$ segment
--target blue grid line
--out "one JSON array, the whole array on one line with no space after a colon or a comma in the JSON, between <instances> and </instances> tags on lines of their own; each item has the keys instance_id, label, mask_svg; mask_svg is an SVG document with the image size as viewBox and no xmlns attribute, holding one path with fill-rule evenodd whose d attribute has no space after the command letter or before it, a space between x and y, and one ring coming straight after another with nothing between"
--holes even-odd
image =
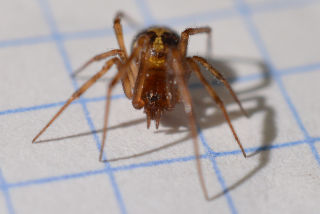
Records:
<instances>
[{"instance_id":1,"label":"blue grid line","mask_svg":"<svg viewBox=\"0 0 320 214\"><path fill-rule=\"evenodd\" d=\"M0 111L0 115L5 115L19 113L25 112L38 110L50 108L54 107L61 106L66 102L64 101L62 102L51 103L49 104L37 105L29 107L22 107L13 109L3 110L5 111ZM71 104L75 104L77 102L75 102Z\"/></svg>"},{"instance_id":2,"label":"blue grid line","mask_svg":"<svg viewBox=\"0 0 320 214\"><path fill-rule=\"evenodd\" d=\"M235 0L237 6L240 13L243 17L244 23L252 37L258 49L265 60L268 66L273 77L276 81L284 98L287 103L299 126L304 135L307 136L307 133L302 123L300 118L297 113L285 89L281 80L277 74L276 69L273 64L272 65L271 59L258 31L258 30L253 22L250 15L250 11L245 3L241 0Z\"/></svg>"},{"instance_id":3,"label":"blue grid line","mask_svg":"<svg viewBox=\"0 0 320 214\"><path fill-rule=\"evenodd\" d=\"M195 160L195 156L193 155L190 156L182 157L178 158L166 159L153 161L147 162L137 163L126 165L118 166L113 168L112 170L116 172L119 171L124 171L131 170L139 168L151 167L170 164L181 162L186 162L190 161ZM200 155L199 159L200 158L203 159L207 158L207 155Z\"/></svg>"},{"instance_id":4,"label":"blue grid line","mask_svg":"<svg viewBox=\"0 0 320 214\"><path fill-rule=\"evenodd\" d=\"M9 188L18 188L33 185L37 185L47 183L51 183L51 182L67 180L77 178L81 178L105 173L108 170L104 169L99 169L101 170L96 170L80 172L78 173L68 174L57 176L53 176L44 178L34 179L23 181L12 183L8 183L7 186ZM157 166L175 163L180 162L185 162L193 160L195 160L195 156L186 156L186 157L167 159L148 162L144 162L136 164L132 164L119 166L111 168L112 171L115 172L122 171L126 171L141 168ZM199 158L207 158L205 157L207 156L203 155Z\"/></svg>"},{"instance_id":5,"label":"blue grid line","mask_svg":"<svg viewBox=\"0 0 320 214\"><path fill-rule=\"evenodd\" d=\"M23 38L17 39L6 40L4 41L0 41L0 48L13 47L15 46L30 45L38 44L52 42L53 40L54 39L50 36L36 36L34 37Z\"/></svg>"},{"instance_id":6,"label":"blue grid line","mask_svg":"<svg viewBox=\"0 0 320 214\"><path fill-rule=\"evenodd\" d=\"M289 107L289 108L293 115L300 129L303 133L306 139L310 138L309 137L309 134L308 134L306 129L303 124L301 119L292 102L289 96L281 79L278 74L273 73L275 74L271 74L275 77L274 78L278 84L280 90L285 100Z\"/></svg>"},{"instance_id":7,"label":"blue grid line","mask_svg":"<svg viewBox=\"0 0 320 214\"><path fill-rule=\"evenodd\" d=\"M276 70L271 63L271 59L267 52L268 51L264 48L265 53L269 63L270 66L271 64L271 73L274 78L278 84L279 87L281 92L289 107L296 121L304 135L306 140L308 143L310 147L311 151L319 166L320 166L320 158L319 154L314 145L314 140L313 142L309 134L304 126L302 121L299 115L286 90L280 75L278 74L277 74ZM256 39L255 41L260 43L260 45L259 46L263 48L263 44L261 38L259 34L258 29L254 29L255 27L252 21L247 24L251 25L253 35L254 37L255 35ZM312 68L316 67L318 67L313 65Z\"/></svg>"},{"instance_id":8,"label":"blue grid line","mask_svg":"<svg viewBox=\"0 0 320 214\"><path fill-rule=\"evenodd\" d=\"M3 196L4 196L7 208L9 214L13 214L15 213L12 203L11 198L9 193L9 189L6 181L2 173L2 171L0 168L0 189L2 190Z\"/></svg>"},{"instance_id":9,"label":"blue grid line","mask_svg":"<svg viewBox=\"0 0 320 214\"><path fill-rule=\"evenodd\" d=\"M95 170L80 172L79 173L67 174L58 176L54 176L23 181L12 183L7 183L7 188L18 188L32 185L36 185L66 180L77 178L81 178L105 173L106 169L98 169L100 170ZM166 159L146 162L136 163L131 164L127 165L123 165L110 168L113 172L126 171L142 168L158 166L177 163L182 162L186 162L195 160L195 155L190 155L192 156L188 156L177 158ZM275 144L270 146L256 147L246 148L245 151L248 152L264 151L276 149L280 149L290 147L302 145L308 143L304 140L299 140L301 141L296 141L284 143ZM237 150L228 151L222 152L214 152L212 151L207 154L199 156L202 159L206 159L211 155L217 158L231 155L235 155L242 154L241 150L239 149ZM318 138L313 138L314 141L320 141L320 137L316 137Z\"/></svg>"},{"instance_id":10,"label":"blue grid line","mask_svg":"<svg viewBox=\"0 0 320 214\"><path fill-rule=\"evenodd\" d=\"M281 80L279 75L276 73L276 69L273 64L272 65L271 59L258 31L258 30L255 26L252 19L251 20L250 12L246 4L241 0L235 0L237 6L239 11L242 15L243 17L244 23L248 31L251 35L258 49L265 60L268 66L273 77L277 83L283 96L296 120L298 125L305 136L306 137L308 137L308 135L305 128L302 123L300 118L293 105L287 93Z\"/></svg>"},{"instance_id":11,"label":"blue grid line","mask_svg":"<svg viewBox=\"0 0 320 214\"><path fill-rule=\"evenodd\" d=\"M60 106L62 106L67 101L60 101L62 102L58 102L46 104L37 105L28 107L23 107L12 109L11 109L0 111L0 116L3 115L11 114L20 113L26 112L39 110L44 109L52 108ZM82 98L81 102L88 103L96 102L105 101L106 97L104 96L98 96L100 97L86 98ZM125 96L124 94L118 94L111 96L111 99L114 100L122 98L126 97ZM82 103L78 100L75 101L70 104L71 105Z\"/></svg>"},{"instance_id":12,"label":"blue grid line","mask_svg":"<svg viewBox=\"0 0 320 214\"><path fill-rule=\"evenodd\" d=\"M307 143L307 141L305 140L300 140L296 141L288 142L284 143L280 143L266 146L256 147L246 148L244 149L246 153L256 152L261 151L266 151L274 149L278 149L285 148L289 147L296 146ZM219 157L231 155L242 154L242 152L239 148L235 150L223 152L217 152L213 154L217 157Z\"/></svg>"},{"instance_id":13,"label":"blue grid line","mask_svg":"<svg viewBox=\"0 0 320 214\"><path fill-rule=\"evenodd\" d=\"M213 151L208 144L203 135L200 127L198 127L198 134L201 141L206 150L210 160L215 173L217 177L219 183L222 188L224 195L227 201L228 206L232 214L234 214L238 213L236 209L232 198L230 194L229 193L226 183L219 168L217 163L215 159L216 152Z\"/></svg>"},{"instance_id":14,"label":"blue grid line","mask_svg":"<svg viewBox=\"0 0 320 214\"><path fill-rule=\"evenodd\" d=\"M99 37L112 36L114 35L114 32L112 27L106 27L108 28L101 29L97 29L82 31L77 32L61 33L61 39L65 41L68 40L84 39L91 38Z\"/></svg>"},{"instance_id":15,"label":"blue grid line","mask_svg":"<svg viewBox=\"0 0 320 214\"><path fill-rule=\"evenodd\" d=\"M7 183L7 187L10 188L16 188L25 187L33 185L37 185L42 184L54 182L67 180L84 177L97 175L105 173L106 170L104 169L100 169L98 170L93 170L76 173L68 174L57 176L51 176L43 178L31 179L29 180L12 183Z\"/></svg>"},{"instance_id":16,"label":"blue grid line","mask_svg":"<svg viewBox=\"0 0 320 214\"><path fill-rule=\"evenodd\" d=\"M222 186L224 195L226 197L228 205L230 209L232 214L234 214L238 213L236 209L233 201L231 195L230 195L226 184L221 172L215 159L212 155L210 159L216 175L221 186Z\"/></svg>"},{"instance_id":17,"label":"blue grid line","mask_svg":"<svg viewBox=\"0 0 320 214\"><path fill-rule=\"evenodd\" d=\"M311 141L310 143L309 141L309 145L311 148L311 150L318 164L320 165L320 157L319 153L316 148L315 145L315 141Z\"/></svg>"},{"instance_id":18,"label":"blue grid line","mask_svg":"<svg viewBox=\"0 0 320 214\"><path fill-rule=\"evenodd\" d=\"M271 74L273 78L276 82L279 88L282 95L295 119L297 124L302 132L311 149L312 153L317 161L320 167L320 160L319 155L313 144L310 140L310 137L305 127L304 126L300 117L286 90L281 78L281 76L277 74L276 69L273 64L270 56L263 42L259 32L254 23L249 9L245 2L242 0L235 0L236 5L239 11L243 18L244 23L252 37L258 49L265 60L270 69Z\"/></svg>"},{"instance_id":19,"label":"blue grid line","mask_svg":"<svg viewBox=\"0 0 320 214\"><path fill-rule=\"evenodd\" d=\"M149 25L156 24L157 22L151 13L150 9L148 7L147 1L143 0L135 0L136 6L137 4L139 11L140 9L140 12L143 16L144 23L145 25Z\"/></svg>"},{"instance_id":20,"label":"blue grid line","mask_svg":"<svg viewBox=\"0 0 320 214\"><path fill-rule=\"evenodd\" d=\"M299 66L297 66L290 68L282 69L277 72L278 74L282 76L289 75L293 74L302 73L313 71L320 71L320 63L311 63L311 64Z\"/></svg>"},{"instance_id":21,"label":"blue grid line","mask_svg":"<svg viewBox=\"0 0 320 214\"><path fill-rule=\"evenodd\" d=\"M215 21L223 19L224 20L233 18L237 16L237 11L233 8L225 8L227 9L223 9L212 11L206 11L208 12L203 11L198 13L191 14L185 15L187 16L171 17L166 19L162 19L158 22L162 24L167 24L172 26L176 26L185 25L186 23L190 24L191 23L204 22L208 21L215 20Z\"/></svg>"},{"instance_id":22,"label":"blue grid line","mask_svg":"<svg viewBox=\"0 0 320 214\"><path fill-rule=\"evenodd\" d=\"M67 72L70 78L71 77L72 77L72 68L69 62L69 58L68 57L64 46L63 41L60 40L59 32L54 20L52 12L48 2L47 2L43 0L38 0L38 2L44 14L45 19L49 26L51 30L52 34L55 39L56 44L59 52L63 60ZM110 168L110 164L105 162L105 166L106 172L109 176L109 179L111 183L113 190L114 193L119 206L121 213L125 214L126 213L126 208L123 200L118 186L115 180L115 178L111 170L109 170ZM82 100L80 97L79 101L81 104L88 124L92 132L94 132L95 128L93 123L86 105ZM99 149L101 144L99 141L98 135L95 132L93 135L96 142L97 148ZM72 83L75 90L79 89L78 88L77 82L72 78L71 78Z\"/></svg>"},{"instance_id":23,"label":"blue grid line","mask_svg":"<svg viewBox=\"0 0 320 214\"><path fill-rule=\"evenodd\" d=\"M309 4L318 3L320 2L317 0L303 0L305 1L297 0L280 0L282 1L276 0L274 0L270 2L265 2L261 4L259 4L247 5L248 8L255 13L260 13L272 11L273 12L277 10L282 10L287 9L285 10L293 9L309 5Z\"/></svg>"}]
</instances>

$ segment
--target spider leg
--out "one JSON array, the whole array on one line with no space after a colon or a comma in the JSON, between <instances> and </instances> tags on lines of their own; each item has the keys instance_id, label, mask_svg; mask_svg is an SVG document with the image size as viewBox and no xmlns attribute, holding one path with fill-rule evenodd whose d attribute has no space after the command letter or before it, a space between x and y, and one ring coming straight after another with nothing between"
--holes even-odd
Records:
<instances>
[{"instance_id":1,"label":"spider leg","mask_svg":"<svg viewBox=\"0 0 320 214\"><path fill-rule=\"evenodd\" d=\"M118 13L117 13L114 19L114 24L113 26L120 49L124 52L125 58L127 58L127 52L125 46L123 34L121 22L121 18L125 15L124 14L120 12Z\"/></svg>"},{"instance_id":2,"label":"spider leg","mask_svg":"<svg viewBox=\"0 0 320 214\"><path fill-rule=\"evenodd\" d=\"M34 138L32 141L33 144L42 134L56 119L73 101L77 99L89 88L100 78L111 68L113 64L121 63L119 62L121 61L117 58L112 58L106 62L104 67L90 79L86 82L76 91L72 94L72 95L60 109L47 124Z\"/></svg>"},{"instance_id":3,"label":"spider leg","mask_svg":"<svg viewBox=\"0 0 320 214\"><path fill-rule=\"evenodd\" d=\"M132 102L133 106L137 109L139 109L143 107L144 106L144 102L141 98L142 93L143 89L143 85L145 80L145 76L146 70L144 67L144 61L143 59L140 65L139 71L136 82L135 81L134 92ZM141 56L142 59L146 58L145 57L145 53L142 53ZM150 119L148 119L148 124L150 124Z\"/></svg>"},{"instance_id":4,"label":"spider leg","mask_svg":"<svg viewBox=\"0 0 320 214\"><path fill-rule=\"evenodd\" d=\"M211 32L211 28L209 27L202 27L198 28L188 28L181 33L181 39L179 44L179 48L181 53L181 56L186 56L186 53L188 44L189 36L192 35L202 33L207 33L209 38L208 43L211 44L210 40L211 36L210 37Z\"/></svg>"},{"instance_id":5,"label":"spider leg","mask_svg":"<svg viewBox=\"0 0 320 214\"><path fill-rule=\"evenodd\" d=\"M185 64L183 64L181 52L175 49L171 51L172 57L168 57L172 60L168 63L170 63L172 67L175 74L180 92L182 96L182 100L184 105L185 111L188 117L189 123L190 132L193 139L194 150L196 159L196 165L202 190L207 201L208 200L209 200L208 192L205 183L201 164L199 146L197 137L198 135L197 131L195 118L193 108L191 96L189 90L188 90L186 81L185 76L186 69L185 68Z\"/></svg>"},{"instance_id":6,"label":"spider leg","mask_svg":"<svg viewBox=\"0 0 320 214\"><path fill-rule=\"evenodd\" d=\"M130 20L130 19L121 12L118 12L114 20L114 29L116 36L120 49L116 49L97 55L91 59L81 67L74 72L73 75L74 77L89 65L94 62L97 61L104 59L111 56L119 55L119 56L122 61L124 61L128 58L125 46L124 41L121 23L120 22L121 18L126 18Z\"/></svg>"},{"instance_id":7,"label":"spider leg","mask_svg":"<svg viewBox=\"0 0 320 214\"><path fill-rule=\"evenodd\" d=\"M102 142L100 150L99 159L100 163L102 160L103 152L106 139L107 127L107 125L110 107L112 90L113 90L114 86L116 85L123 75L124 75L125 71L124 67L119 66L121 65L120 61L116 64L118 68L118 72L116 75L109 84L107 88L106 101L105 113L104 120L103 133Z\"/></svg>"},{"instance_id":8,"label":"spider leg","mask_svg":"<svg viewBox=\"0 0 320 214\"><path fill-rule=\"evenodd\" d=\"M88 66L92 63L98 61L99 61L106 58L111 56L115 56L117 55L121 58L119 59L124 59L124 52L122 50L118 49L114 49L101 54L99 54L95 56L88 61L82 66L73 72L72 77L73 75L73 77L77 75L81 72Z\"/></svg>"},{"instance_id":9,"label":"spider leg","mask_svg":"<svg viewBox=\"0 0 320 214\"><path fill-rule=\"evenodd\" d=\"M122 78L122 85L124 89L125 93L125 94L130 100L132 97L132 89L134 86L138 71L137 66L133 63L132 62L129 66L130 70L129 68L127 72L126 71ZM128 59L128 55L126 50L122 28L121 21L122 18L126 18L127 20L131 20L130 18L123 13L122 12L118 12L115 17L114 19L114 23L113 27L115 32L118 44L121 50L123 51L124 55L124 59Z\"/></svg>"},{"instance_id":10,"label":"spider leg","mask_svg":"<svg viewBox=\"0 0 320 214\"><path fill-rule=\"evenodd\" d=\"M134 28L138 28L141 27L141 24L139 23L127 14L123 13L125 12L119 11L118 11L116 15L116 17L121 17L119 18L125 19L125 20L130 26Z\"/></svg>"},{"instance_id":11,"label":"spider leg","mask_svg":"<svg viewBox=\"0 0 320 214\"><path fill-rule=\"evenodd\" d=\"M133 60L139 57L144 54L144 49L147 43L149 38L145 37L142 37L138 42L139 45L134 49L132 54L131 55L128 59L126 63L121 65L120 62L117 65L118 69L118 73L116 75L109 84L107 89L106 100L105 114L104 118L103 133L102 142L100 150L99 161L102 161L103 155L104 147L106 139L107 134L108 122L111 100L110 98L114 87L119 81L121 79L126 75L127 68L129 67Z\"/></svg>"},{"instance_id":12,"label":"spider leg","mask_svg":"<svg viewBox=\"0 0 320 214\"><path fill-rule=\"evenodd\" d=\"M237 142L242 152L244 157L246 157L246 154L240 141L235 131L228 114L223 103L223 102L217 94L212 87L204 77L201 73L199 68L192 58L188 58L188 61L192 69L203 84L210 95L215 101L219 106L223 113L225 118L226 119L231 130L235 139Z\"/></svg>"},{"instance_id":13,"label":"spider leg","mask_svg":"<svg viewBox=\"0 0 320 214\"><path fill-rule=\"evenodd\" d=\"M204 67L210 71L212 75L214 75L217 79L221 81L229 91L232 96L239 106L243 114L247 117L249 116L242 106L241 103L236 95L228 82L219 71L218 71L203 58L199 56L193 56L192 59L198 62L204 66Z\"/></svg>"},{"instance_id":14,"label":"spider leg","mask_svg":"<svg viewBox=\"0 0 320 214\"><path fill-rule=\"evenodd\" d=\"M97 55L91 59L78 69L77 70L73 72L72 76L75 76L85 69L87 66L96 61L98 61L106 58L112 56L116 56L117 54L124 63L126 61L128 56L126 50L125 46L124 41L121 23L120 24L120 20L122 17L126 17L122 12L118 12L114 20L114 28L116 36L120 49L116 49ZM128 16L127 19L129 19Z\"/></svg>"}]
</instances>

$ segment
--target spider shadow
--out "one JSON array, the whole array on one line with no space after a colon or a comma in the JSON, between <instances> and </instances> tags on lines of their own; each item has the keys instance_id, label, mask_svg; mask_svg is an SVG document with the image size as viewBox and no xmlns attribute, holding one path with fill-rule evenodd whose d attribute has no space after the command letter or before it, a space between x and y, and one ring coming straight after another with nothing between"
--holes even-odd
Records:
<instances>
[{"instance_id":1,"label":"spider shadow","mask_svg":"<svg viewBox=\"0 0 320 214\"><path fill-rule=\"evenodd\" d=\"M260 77L255 85L249 87L236 92L244 106L250 118L259 112L264 112L263 135L262 145L247 157L251 157L260 154L258 165L237 181L229 186L221 192L210 197L211 201L238 187L249 179L260 170L267 165L270 157L270 150L267 149L271 144L275 137L276 133L274 118L275 114L273 109L266 104L265 97L256 95L243 98L240 96L246 96L252 92L268 87L271 81L268 68L263 62L245 58L221 58L219 59L209 59L208 61L226 77L231 85L241 79L235 75L235 71L231 65L234 62L254 65L260 72ZM166 149L187 141L190 137L187 127L188 123L181 103L175 110L164 115L161 121L161 128L154 133L163 133L170 135L179 132L186 132L185 136L173 142L136 154L106 160L105 162L112 162L140 157L151 154L158 151ZM207 110L215 106L211 98L199 81L192 75L190 80L191 96L192 94L198 124L203 131L226 123L225 119L218 108L213 113L207 114ZM213 87L222 98L226 106L234 102L224 87L212 78L207 71L202 71L208 80L212 80ZM40 143L56 141L73 138L81 137L98 133L102 133L102 129L80 133L73 135L38 141ZM145 123L145 118L134 120L122 123L108 128L109 131L120 128L136 125L140 123ZM228 111L231 121L233 121L244 116L240 110ZM254 107L246 108L246 102L253 102L257 103ZM101 82L109 81L109 77ZM262 153L259 151L265 151Z\"/></svg>"},{"instance_id":2,"label":"spider shadow","mask_svg":"<svg viewBox=\"0 0 320 214\"><path fill-rule=\"evenodd\" d=\"M211 59L207 61L220 71L227 78L230 84L236 82L247 81L246 78L240 78L236 76L231 64L235 62L255 65L260 72L258 75L251 76L251 78L256 78L255 84L250 84L250 86L241 90L236 91L250 118L252 118L256 113L263 112L264 114L263 122L262 143L258 148L254 149L252 153L248 154L248 158L252 157L260 154L257 166L252 169L237 181L230 185L221 192L210 197L209 200L214 200L235 189L248 180L264 167L266 166L270 158L270 150L268 149L278 133L275 127L275 113L274 109L266 104L266 99L264 96L250 95L269 86L271 82L270 72L266 64L261 61L259 61L243 58L229 58L227 59ZM202 130L210 129L212 128L227 123L219 108L213 103L212 99L201 84L196 80L189 86L194 90L191 90L198 124ZM180 118L186 117L182 106L178 106L177 110L162 119L162 126L168 127L170 129L158 131L161 132L165 132L168 134L174 133L179 131L181 126L186 126L187 123ZM224 86L216 81L212 81L212 85L224 102L225 107L235 102ZM228 111L231 121L234 121L244 116L240 110ZM207 74L206 79L211 80L213 76L207 75L210 73L203 70L202 74ZM246 103L251 103L255 103L255 106L250 108L246 107ZM207 113L210 108L213 108L214 105L217 110L212 113ZM240 98L243 96L247 96L244 98ZM238 155L242 155L240 151Z\"/></svg>"}]
</instances>

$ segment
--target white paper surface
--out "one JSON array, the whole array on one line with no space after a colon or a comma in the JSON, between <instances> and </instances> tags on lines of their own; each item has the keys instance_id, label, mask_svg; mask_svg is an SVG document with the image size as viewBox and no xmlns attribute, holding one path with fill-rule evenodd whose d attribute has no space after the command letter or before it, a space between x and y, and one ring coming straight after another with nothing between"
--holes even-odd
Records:
<instances>
[{"instance_id":1,"label":"white paper surface","mask_svg":"<svg viewBox=\"0 0 320 214\"><path fill-rule=\"evenodd\" d=\"M39 0L25 1L17 0L7 1L1 0L0 8L0 213L219 213L319 213L320 183L320 98L319 94L320 64L320 2L311 0L235 0L161 1L125 0L61 1ZM205 180L209 193L214 199L208 202L204 199L195 165L192 142L189 136L187 121L181 105L163 117L159 129L152 122L150 130L146 128L145 114L133 108L130 100L125 98L120 83L114 91L105 154L111 162L104 164L98 161L104 110L104 98L107 84L115 73L115 68L85 93L80 100L71 105L40 139L48 142L31 145L31 140L58 110L73 91L100 69L103 63L96 63L84 71L78 78L72 79L70 73L96 54L118 47L112 27L114 16L118 10L123 11L144 27L155 24L168 26L180 33L187 27L209 26L213 28L211 56L206 55L206 35L191 36L187 54L204 56L227 77L250 117L244 117L223 86L215 81L207 72L206 77L211 81L225 103L237 133L249 156L244 159L221 112L195 77L191 77L190 86L200 131L199 139ZM129 51L133 37L140 30L131 27L123 20L125 41ZM214 152L209 156L207 147Z\"/></svg>"}]
</instances>

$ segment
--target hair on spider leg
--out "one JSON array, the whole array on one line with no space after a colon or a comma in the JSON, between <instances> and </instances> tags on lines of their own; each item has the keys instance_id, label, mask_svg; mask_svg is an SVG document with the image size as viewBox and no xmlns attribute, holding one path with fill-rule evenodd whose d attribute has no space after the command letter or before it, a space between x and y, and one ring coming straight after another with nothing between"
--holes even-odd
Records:
<instances>
[{"instance_id":1,"label":"hair on spider leg","mask_svg":"<svg viewBox=\"0 0 320 214\"><path fill-rule=\"evenodd\" d=\"M76 91L71 96L61 108L35 137L32 141L34 143L73 101L77 99L108 72L112 66L116 66L117 72L107 86L102 142L100 150L99 161L103 161L103 153L107 135L109 113L110 111L111 97L114 87L117 83L121 82L124 93L127 98L132 100L132 104L135 109L143 109L147 119L147 128L150 127L151 121L155 121L156 128L158 129L162 115L166 112L173 110L178 103L182 103L187 116L190 134L192 138L196 160L196 165L202 190L206 199L209 200L208 192L205 183L202 171L196 125L192 99L187 83L191 73L195 73L205 87L212 99L217 103L223 114L233 135L241 150L245 158L246 156L244 149L233 127L230 119L222 101L213 88L205 79L200 71L200 65L206 68L215 77L222 82L246 116L246 113L233 90L225 78L203 58L199 56L194 56L188 57L186 53L190 36L203 33L211 35L211 28L207 27L187 28L179 35L171 29L163 26L153 26L140 31L132 42L132 47L130 55L126 50L121 22L121 18L125 17L123 13L118 13L114 20L114 29L119 48L95 56L88 61L81 67L75 71L73 75L77 74L94 62L107 59L100 71L95 74L88 80Z\"/></svg>"}]
</instances>

